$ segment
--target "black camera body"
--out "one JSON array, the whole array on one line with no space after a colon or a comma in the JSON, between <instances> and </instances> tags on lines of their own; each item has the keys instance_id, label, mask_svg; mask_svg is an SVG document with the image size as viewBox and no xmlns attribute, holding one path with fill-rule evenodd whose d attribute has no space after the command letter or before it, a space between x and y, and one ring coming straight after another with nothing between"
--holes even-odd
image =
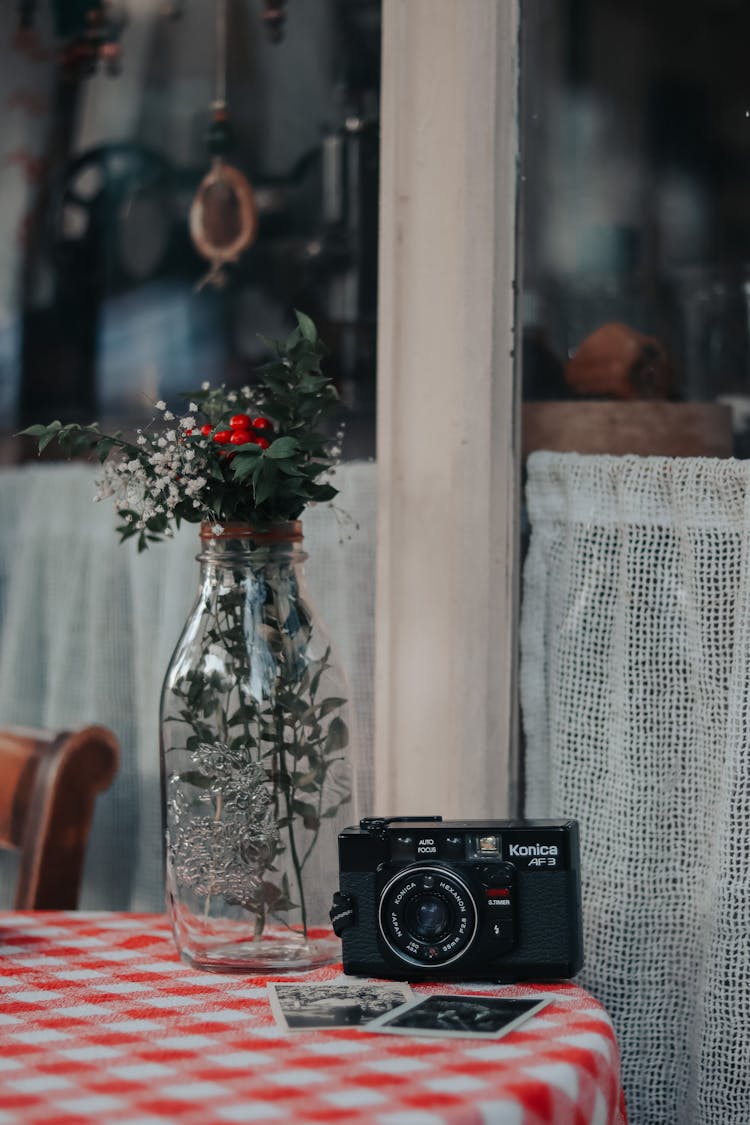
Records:
<instances>
[{"instance_id":1,"label":"black camera body","mask_svg":"<svg viewBox=\"0 0 750 1125\"><path fill-rule=\"evenodd\" d=\"M580 893L578 826L574 820L443 821L441 817L416 818L367 818L339 834L340 891L335 894L331 917L335 932L342 937L343 967L347 974L406 980L545 980L572 977L583 962Z\"/></svg>"}]
</instances>

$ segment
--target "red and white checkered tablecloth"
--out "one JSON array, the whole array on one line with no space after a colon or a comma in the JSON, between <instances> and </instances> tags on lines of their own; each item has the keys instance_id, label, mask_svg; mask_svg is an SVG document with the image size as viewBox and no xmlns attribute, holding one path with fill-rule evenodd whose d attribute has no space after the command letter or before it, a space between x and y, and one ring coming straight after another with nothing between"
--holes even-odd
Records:
<instances>
[{"instance_id":1,"label":"red and white checkered tablecloth","mask_svg":"<svg viewBox=\"0 0 750 1125\"><path fill-rule=\"evenodd\" d=\"M341 976L340 964L306 974L226 976L197 972L178 960L166 917L152 915L0 912L0 1125L165 1125L230 1125L234 1123L384 1125L625 1125L616 1039L608 1015L592 997L572 984L505 987L507 995L548 995L553 1002L531 1021L496 1042L386 1036L350 1029L284 1034L275 1026L266 994L266 980L332 980ZM490 992L492 986L417 986L413 992Z\"/></svg>"}]
</instances>

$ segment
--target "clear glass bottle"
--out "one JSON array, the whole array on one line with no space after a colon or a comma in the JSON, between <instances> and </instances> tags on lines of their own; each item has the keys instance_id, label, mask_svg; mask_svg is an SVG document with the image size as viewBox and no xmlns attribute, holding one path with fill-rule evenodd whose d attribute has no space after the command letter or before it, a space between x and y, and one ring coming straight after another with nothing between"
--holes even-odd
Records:
<instances>
[{"instance_id":1,"label":"clear glass bottle","mask_svg":"<svg viewBox=\"0 0 750 1125\"><path fill-rule=\"evenodd\" d=\"M329 931L327 913L338 879L337 832L351 820L352 770L350 766L346 686L325 631L307 598L304 582L301 524L292 522L259 532L247 525L201 526L201 586L167 671L161 700L161 757L166 859L167 905L181 958L198 968L232 973L307 968L339 958L341 948Z\"/></svg>"}]
</instances>

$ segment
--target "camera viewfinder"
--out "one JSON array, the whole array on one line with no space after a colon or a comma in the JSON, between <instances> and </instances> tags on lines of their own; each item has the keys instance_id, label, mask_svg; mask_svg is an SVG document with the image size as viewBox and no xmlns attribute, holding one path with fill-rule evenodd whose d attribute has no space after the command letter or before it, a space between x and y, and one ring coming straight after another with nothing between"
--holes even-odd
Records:
<instances>
[{"instance_id":1,"label":"camera viewfinder","mask_svg":"<svg viewBox=\"0 0 750 1125\"><path fill-rule=\"evenodd\" d=\"M499 838L495 835L488 835L478 837L478 845L477 852L479 856L491 858L499 855Z\"/></svg>"}]
</instances>

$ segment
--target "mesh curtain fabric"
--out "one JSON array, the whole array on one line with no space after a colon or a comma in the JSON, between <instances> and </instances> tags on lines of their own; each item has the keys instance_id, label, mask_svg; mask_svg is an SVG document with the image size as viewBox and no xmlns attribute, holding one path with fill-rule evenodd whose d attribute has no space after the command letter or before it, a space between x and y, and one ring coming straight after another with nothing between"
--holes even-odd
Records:
<instances>
[{"instance_id":1,"label":"mesh curtain fabric","mask_svg":"<svg viewBox=\"0 0 750 1125\"><path fill-rule=\"evenodd\" d=\"M580 980L612 1013L620 1041L631 1125L717 1125L750 1121L750 756L748 743L750 659L750 463L720 460L587 456L535 452L529 459L526 497L530 534L525 564L521 634L521 700L526 752L527 815L571 815L581 821L586 966Z\"/></svg>"},{"instance_id":2,"label":"mesh curtain fabric","mask_svg":"<svg viewBox=\"0 0 750 1125\"><path fill-rule=\"evenodd\" d=\"M83 909L163 910L164 906L159 767L159 695L167 664L198 589L198 527L185 524L173 540L159 543L139 556L133 541L121 545L115 532L116 516L110 503L92 504L98 470L88 465L41 465L0 472L0 725L75 727L94 720L112 727L122 743L121 766L113 787L97 801L81 897ZM312 507L303 519L309 593L338 652L349 681L354 723L353 764L357 771L359 808L369 810L372 798L375 464L342 463L335 478L340 491L335 506ZM12 903L12 856L0 852L0 906Z\"/></svg>"}]
</instances>

